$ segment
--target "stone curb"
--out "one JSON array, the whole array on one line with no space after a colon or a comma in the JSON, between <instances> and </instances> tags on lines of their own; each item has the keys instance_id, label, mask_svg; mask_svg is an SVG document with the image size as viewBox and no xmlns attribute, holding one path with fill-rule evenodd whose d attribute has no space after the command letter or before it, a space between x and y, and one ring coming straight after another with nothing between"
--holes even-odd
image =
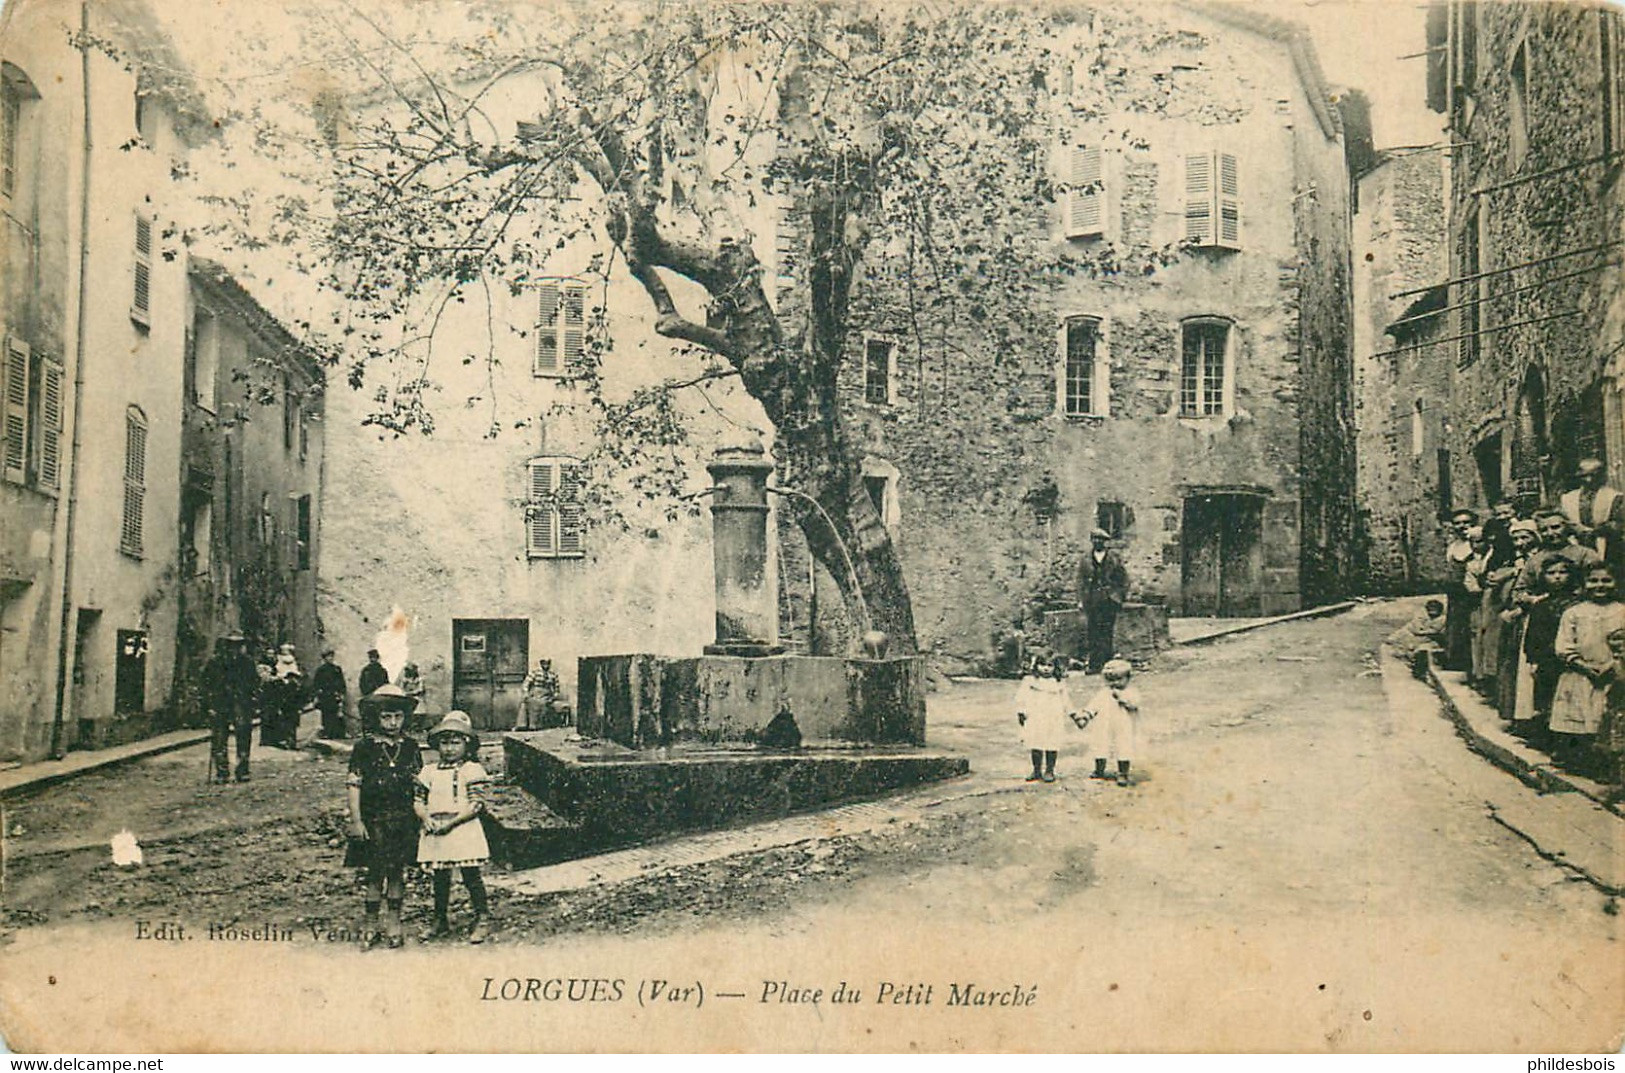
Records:
<instances>
[{"instance_id":1,"label":"stone curb","mask_svg":"<svg viewBox=\"0 0 1625 1073\"><path fill-rule=\"evenodd\" d=\"M1209 633L1201 634L1171 643L1174 648L1201 645L1232 636L1289 622L1325 617L1345 612L1357 606L1360 601L1349 600L1302 610L1289 614L1219 629Z\"/></svg>"},{"instance_id":2,"label":"stone curb","mask_svg":"<svg viewBox=\"0 0 1625 1073\"><path fill-rule=\"evenodd\" d=\"M26 764L12 771L0 772L0 800L41 789L86 773L104 770L137 760L209 741L212 732L206 729L189 729L93 752L70 754L68 758Z\"/></svg>"},{"instance_id":3,"label":"stone curb","mask_svg":"<svg viewBox=\"0 0 1625 1073\"><path fill-rule=\"evenodd\" d=\"M1428 666L1428 683L1442 700L1446 714L1471 749L1541 793L1578 793L1617 815L1623 815L1620 801L1610 801L1608 788L1587 780L1580 780L1548 763L1532 761L1518 750L1488 737L1466 709L1467 705L1485 706L1467 686L1446 680L1430 660Z\"/></svg>"}]
</instances>

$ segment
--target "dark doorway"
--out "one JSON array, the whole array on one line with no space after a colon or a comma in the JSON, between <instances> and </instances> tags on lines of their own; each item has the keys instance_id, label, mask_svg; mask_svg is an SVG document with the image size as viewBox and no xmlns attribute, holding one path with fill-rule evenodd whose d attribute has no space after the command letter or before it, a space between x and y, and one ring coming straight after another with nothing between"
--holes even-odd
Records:
<instances>
[{"instance_id":1,"label":"dark doorway","mask_svg":"<svg viewBox=\"0 0 1625 1073\"><path fill-rule=\"evenodd\" d=\"M139 715L144 711L148 636L145 630L118 630L116 634L117 646L117 657L115 671L115 716Z\"/></svg>"},{"instance_id":2,"label":"dark doorway","mask_svg":"<svg viewBox=\"0 0 1625 1073\"><path fill-rule=\"evenodd\" d=\"M510 729L516 725L528 666L528 619L458 619L453 621L453 660L452 707L468 712L476 729L498 730Z\"/></svg>"},{"instance_id":3,"label":"dark doorway","mask_svg":"<svg viewBox=\"0 0 1625 1073\"><path fill-rule=\"evenodd\" d=\"M1184 499L1182 538L1183 555L1182 602L1185 616L1247 617L1261 615L1262 517L1263 495L1242 493L1193 494Z\"/></svg>"},{"instance_id":4,"label":"dark doorway","mask_svg":"<svg viewBox=\"0 0 1625 1073\"><path fill-rule=\"evenodd\" d=\"M1492 506L1501 500L1503 494L1502 475L1502 435L1497 432L1484 438L1476 445L1474 453L1482 491L1485 503Z\"/></svg>"},{"instance_id":5,"label":"dark doorway","mask_svg":"<svg viewBox=\"0 0 1625 1073\"><path fill-rule=\"evenodd\" d=\"M1523 509L1529 509L1545 500L1544 469L1549 451L1547 433L1546 393L1543 378L1538 368L1529 368L1519 394L1511 455L1512 494Z\"/></svg>"}]
</instances>

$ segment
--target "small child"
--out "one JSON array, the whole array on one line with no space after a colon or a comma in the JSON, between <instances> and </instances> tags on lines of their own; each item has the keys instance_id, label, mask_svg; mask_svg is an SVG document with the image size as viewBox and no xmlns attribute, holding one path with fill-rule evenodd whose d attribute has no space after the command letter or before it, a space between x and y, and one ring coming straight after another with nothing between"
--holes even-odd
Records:
<instances>
[{"instance_id":1,"label":"small child","mask_svg":"<svg viewBox=\"0 0 1625 1073\"><path fill-rule=\"evenodd\" d=\"M361 943L364 950L386 940L392 949L403 945L401 914L404 897L404 869L417 858L419 822L415 814L414 785L423 765L418 743L401 732L412 703L393 687L385 687L395 695L379 703L377 728L357 743L350 758L348 783L349 843L344 864L365 869L365 920ZM380 904L387 899L388 911L386 931L378 930Z\"/></svg>"},{"instance_id":2,"label":"small child","mask_svg":"<svg viewBox=\"0 0 1625 1073\"><path fill-rule=\"evenodd\" d=\"M1563 669L1552 700L1549 726L1554 738L1553 757L1573 771L1587 767L1587 752L1602 723L1607 707L1608 688L1613 679L1614 661L1607 638L1614 630L1625 629L1625 605L1617 601L1612 568L1599 564L1588 567L1584 576L1584 600L1569 607L1562 615L1554 649Z\"/></svg>"},{"instance_id":3,"label":"small child","mask_svg":"<svg viewBox=\"0 0 1625 1073\"><path fill-rule=\"evenodd\" d=\"M1104 683L1074 720L1081 729L1093 723L1094 769L1090 778L1109 779L1113 777L1107 770L1108 760L1116 759L1115 780L1119 786L1129 786L1131 761L1138 751L1138 725L1141 703L1139 692L1130 683L1133 671L1131 663L1122 659L1112 659L1101 668Z\"/></svg>"},{"instance_id":4,"label":"small child","mask_svg":"<svg viewBox=\"0 0 1625 1073\"><path fill-rule=\"evenodd\" d=\"M467 940L479 944L487 938L488 903L480 867L489 857L489 848L479 818L483 808L483 791L490 778L477 759L479 740L466 713L452 710L429 734L430 743L439 753L438 763L418 774L415 790L415 810L422 829L418 847L418 863L433 874L434 920L422 937L425 941L449 935L448 913L453 869L460 871L475 916Z\"/></svg>"},{"instance_id":5,"label":"small child","mask_svg":"<svg viewBox=\"0 0 1625 1073\"><path fill-rule=\"evenodd\" d=\"M1425 679L1431 653L1442 650L1446 627L1445 606L1442 600L1430 599L1425 602L1423 611L1417 615L1391 640L1401 656L1408 660L1413 676L1419 679Z\"/></svg>"},{"instance_id":6,"label":"small child","mask_svg":"<svg viewBox=\"0 0 1625 1073\"><path fill-rule=\"evenodd\" d=\"M1056 782L1055 767L1071 706L1065 680L1069 661L1065 656L1055 656L1046 666L1040 657L1034 655L1018 688L1015 703L1022 742L1029 748L1032 768L1025 781Z\"/></svg>"},{"instance_id":7,"label":"small child","mask_svg":"<svg viewBox=\"0 0 1625 1073\"><path fill-rule=\"evenodd\" d=\"M1531 693L1527 704L1519 703L1512 731L1539 746L1547 744L1546 724L1550 717L1553 698L1564 665L1556 653L1556 641L1563 614L1575 601L1574 568L1572 562L1563 556L1553 556L1542 564L1539 570L1540 590L1524 599L1527 614L1524 638L1524 656L1531 668Z\"/></svg>"}]
</instances>

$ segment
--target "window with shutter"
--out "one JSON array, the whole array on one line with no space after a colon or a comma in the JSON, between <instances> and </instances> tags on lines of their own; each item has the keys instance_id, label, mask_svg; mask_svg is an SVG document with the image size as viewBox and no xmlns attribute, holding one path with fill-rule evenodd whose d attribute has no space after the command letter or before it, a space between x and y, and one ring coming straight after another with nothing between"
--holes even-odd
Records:
<instances>
[{"instance_id":1,"label":"window with shutter","mask_svg":"<svg viewBox=\"0 0 1625 1073\"><path fill-rule=\"evenodd\" d=\"M5 345L4 388L4 478L16 483L25 483L29 438L29 380L31 357L27 344L13 337L7 337Z\"/></svg>"},{"instance_id":2,"label":"window with shutter","mask_svg":"<svg viewBox=\"0 0 1625 1073\"><path fill-rule=\"evenodd\" d=\"M536 345L533 367L534 376L552 376L567 372L581 361L585 347L585 285L579 282L564 280L546 280L537 285L538 309L535 329Z\"/></svg>"},{"instance_id":3,"label":"window with shutter","mask_svg":"<svg viewBox=\"0 0 1625 1073\"><path fill-rule=\"evenodd\" d=\"M1066 205L1066 237L1071 238L1098 236L1104 233L1106 217L1106 191L1103 152L1099 146L1074 145L1069 148Z\"/></svg>"},{"instance_id":4,"label":"window with shutter","mask_svg":"<svg viewBox=\"0 0 1625 1073\"><path fill-rule=\"evenodd\" d=\"M152 266L152 221L146 217L138 215L135 219L134 270L132 302L130 312L131 319L143 326L150 326L150 298Z\"/></svg>"},{"instance_id":5,"label":"window with shutter","mask_svg":"<svg viewBox=\"0 0 1625 1073\"><path fill-rule=\"evenodd\" d=\"M60 449L63 420L64 396L64 368L53 360L40 363L41 377L40 397L41 401L37 431L38 447L37 483L40 488L54 493L60 490L61 455Z\"/></svg>"},{"instance_id":6,"label":"window with shutter","mask_svg":"<svg viewBox=\"0 0 1625 1073\"><path fill-rule=\"evenodd\" d=\"M0 85L0 194L9 197L15 193L18 155L18 143L21 115L21 94L9 84Z\"/></svg>"},{"instance_id":7,"label":"window with shutter","mask_svg":"<svg viewBox=\"0 0 1625 1073\"><path fill-rule=\"evenodd\" d=\"M567 458L549 457L532 459L527 464L528 489L525 510L527 555L531 558L580 558L585 556L585 506L584 502L585 468L579 461Z\"/></svg>"},{"instance_id":8,"label":"window with shutter","mask_svg":"<svg viewBox=\"0 0 1625 1073\"><path fill-rule=\"evenodd\" d=\"M124 554L140 559L143 549L143 527L145 456L147 433L146 418L139 409L132 407L126 413L126 459L120 549Z\"/></svg>"},{"instance_id":9,"label":"window with shutter","mask_svg":"<svg viewBox=\"0 0 1625 1073\"><path fill-rule=\"evenodd\" d=\"M1196 246L1236 249L1240 248L1239 171L1236 157L1230 153L1210 152L1185 156L1185 239Z\"/></svg>"},{"instance_id":10,"label":"window with shutter","mask_svg":"<svg viewBox=\"0 0 1625 1073\"><path fill-rule=\"evenodd\" d=\"M582 500L584 469L581 465L562 461L559 465L558 488L558 550L560 556L580 556L584 554L584 508Z\"/></svg>"}]
</instances>

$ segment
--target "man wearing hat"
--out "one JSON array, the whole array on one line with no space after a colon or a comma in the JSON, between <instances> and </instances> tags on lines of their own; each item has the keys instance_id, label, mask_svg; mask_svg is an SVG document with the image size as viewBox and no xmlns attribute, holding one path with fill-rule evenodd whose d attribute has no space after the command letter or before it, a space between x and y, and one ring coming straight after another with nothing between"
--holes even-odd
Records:
<instances>
[{"instance_id":1,"label":"man wearing hat","mask_svg":"<svg viewBox=\"0 0 1625 1073\"><path fill-rule=\"evenodd\" d=\"M246 652L245 639L241 633L232 632L219 639L204 670L204 688L211 719L211 780L222 784L231 780L226 743L228 734L235 734L237 759L235 777L239 783L249 779L252 725L259 683L257 668Z\"/></svg>"},{"instance_id":2,"label":"man wearing hat","mask_svg":"<svg viewBox=\"0 0 1625 1073\"><path fill-rule=\"evenodd\" d=\"M369 649L367 653L368 661L360 673L358 683L358 696L365 697L379 687L389 682L389 675L387 670L381 663L379 650Z\"/></svg>"},{"instance_id":3,"label":"man wearing hat","mask_svg":"<svg viewBox=\"0 0 1625 1073\"><path fill-rule=\"evenodd\" d=\"M313 672L311 681L312 699L321 716L321 724L318 736L324 739L341 739L345 737L343 717L347 691L346 681L342 670L335 662L335 649L326 646L321 654L322 662Z\"/></svg>"},{"instance_id":4,"label":"man wearing hat","mask_svg":"<svg viewBox=\"0 0 1625 1073\"><path fill-rule=\"evenodd\" d=\"M1078 573L1078 601L1085 618L1084 659L1089 673L1099 673L1104 664L1114 656L1115 623L1119 610L1126 599L1128 584L1126 569L1119 555L1107 547L1111 536L1105 529L1097 528L1091 532L1091 550L1084 554Z\"/></svg>"},{"instance_id":5,"label":"man wearing hat","mask_svg":"<svg viewBox=\"0 0 1625 1073\"><path fill-rule=\"evenodd\" d=\"M1608 563L1617 567L1621 564L1622 513L1625 509L1625 499L1620 492L1605 483L1604 463L1597 458L1585 458L1577 464L1576 487L1559 498L1560 509L1571 525L1574 536L1582 545L1592 548Z\"/></svg>"}]
</instances>

